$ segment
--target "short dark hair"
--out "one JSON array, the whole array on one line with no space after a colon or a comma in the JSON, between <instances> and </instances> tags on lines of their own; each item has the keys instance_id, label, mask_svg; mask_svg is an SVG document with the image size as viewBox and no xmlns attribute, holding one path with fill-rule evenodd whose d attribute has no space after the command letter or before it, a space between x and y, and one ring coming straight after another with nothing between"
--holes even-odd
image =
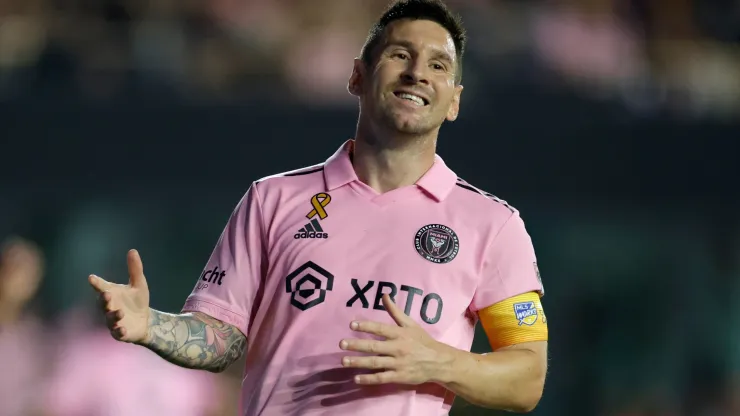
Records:
<instances>
[{"instance_id":1,"label":"short dark hair","mask_svg":"<svg viewBox=\"0 0 740 416\"><path fill-rule=\"evenodd\" d=\"M441 0L398 0L390 5L375 24L371 28L361 53L361 59L368 65L372 63L374 51L380 42L385 30L390 23L401 19L426 20L436 22L448 31L455 45L457 64L455 82L460 83L462 75L462 61L467 40L460 16L451 12Z\"/></svg>"}]
</instances>

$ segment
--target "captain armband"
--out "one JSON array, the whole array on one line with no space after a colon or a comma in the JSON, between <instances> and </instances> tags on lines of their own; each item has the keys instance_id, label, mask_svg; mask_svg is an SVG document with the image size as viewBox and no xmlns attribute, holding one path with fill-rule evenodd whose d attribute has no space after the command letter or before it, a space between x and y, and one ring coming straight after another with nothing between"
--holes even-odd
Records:
<instances>
[{"instance_id":1,"label":"captain armband","mask_svg":"<svg viewBox=\"0 0 740 416\"><path fill-rule=\"evenodd\" d=\"M493 350L525 342L542 341L548 341L548 332L547 321L537 292L530 292L512 297L478 311L480 321Z\"/></svg>"}]
</instances>

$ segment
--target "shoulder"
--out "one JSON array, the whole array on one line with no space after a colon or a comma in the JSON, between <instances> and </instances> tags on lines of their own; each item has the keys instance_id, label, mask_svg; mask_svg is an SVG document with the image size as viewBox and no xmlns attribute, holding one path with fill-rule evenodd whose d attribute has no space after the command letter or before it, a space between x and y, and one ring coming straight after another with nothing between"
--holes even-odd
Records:
<instances>
[{"instance_id":1,"label":"shoulder","mask_svg":"<svg viewBox=\"0 0 740 416\"><path fill-rule=\"evenodd\" d=\"M324 163L320 164L304 167L293 170L275 174L261 178L255 181L255 183L267 185L276 185L300 182L308 180L323 180Z\"/></svg>"},{"instance_id":2,"label":"shoulder","mask_svg":"<svg viewBox=\"0 0 740 416\"><path fill-rule=\"evenodd\" d=\"M307 202L316 194L325 190L324 164L318 164L263 177L252 182L244 198L257 202L263 214L269 216L274 214L281 209L290 209L298 204Z\"/></svg>"},{"instance_id":3,"label":"shoulder","mask_svg":"<svg viewBox=\"0 0 740 416\"><path fill-rule=\"evenodd\" d=\"M323 173L324 171L324 163L300 168L263 177L254 181L252 186L258 189L259 194L278 189L299 190L316 183L323 183L324 179Z\"/></svg>"},{"instance_id":4,"label":"shoulder","mask_svg":"<svg viewBox=\"0 0 740 416\"><path fill-rule=\"evenodd\" d=\"M475 186L458 177L454 191L456 200L457 199L467 207L471 208L477 212L487 216L493 215L499 217L508 218L515 214L518 215L518 210L512 206L506 201L494 195Z\"/></svg>"}]
</instances>

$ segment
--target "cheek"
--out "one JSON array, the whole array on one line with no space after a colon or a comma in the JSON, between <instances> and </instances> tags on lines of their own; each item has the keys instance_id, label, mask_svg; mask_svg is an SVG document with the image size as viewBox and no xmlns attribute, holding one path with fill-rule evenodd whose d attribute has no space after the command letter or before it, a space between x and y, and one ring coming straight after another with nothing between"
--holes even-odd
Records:
<instances>
[{"instance_id":1,"label":"cheek","mask_svg":"<svg viewBox=\"0 0 740 416\"><path fill-rule=\"evenodd\" d=\"M382 86L386 87L390 85L398 83L403 73L406 69L406 65L402 62L384 61L377 65L373 73L373 82Z\"/></svg>"},{"instance_id":2,"label":"cheek","mask_svg":"<svg viewBox=\"0 0 740 416\"><path fill-rule=\"evenodd\" d=\"M436 88L438 96L438 102L442 107L447 108L454 102L454 98L456 90L456 86L455 81L453 77L444 77L443 79L439 79L436 84Z\"/></svg>"},{"instance_id":3,"label":"cheek","mask_svg":"<svg viewBox=\"0 0 740 416\"><path fill-rule=\"evenodd\" d=\"M377 95L379 95L383 92L385 84L383 74L379 72L373 73L373 78L369 80L370 87L373 92Z\"/></svg>"},{"instance_id":4,"label":"cheek","mask_svg":"<svg viewBox=\"0 0 740 416\"><path fill-rule=\"evenodd\" d=\"M443 91L445 92L440 92L438 96L438 103L441 111L447 111L454 102L454 92L447 90Z\"/></svg>"},{"instance_id":5,"label":"cheek","mask_svg":"<svg viewBox=\"0 0 740 416\"><path fill-rule=\"evenodd\" d=\"M392 69L388 63L380 62L376 67L372 75L372 82L376 84L382 84L390 75Z\"/></svg>"}]
</instances>

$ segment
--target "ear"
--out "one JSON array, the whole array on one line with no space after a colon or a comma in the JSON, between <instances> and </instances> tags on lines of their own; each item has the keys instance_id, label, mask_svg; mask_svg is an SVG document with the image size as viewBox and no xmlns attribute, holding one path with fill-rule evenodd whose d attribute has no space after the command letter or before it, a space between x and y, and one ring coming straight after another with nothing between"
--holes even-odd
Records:
<instances>
[{"instance_id":1,"label":"ear","mask_svg":"<svg viewBox=\"0 0 740 416\"><path fill-rule=\"evenodd\" d=\"M446 119L451 122L456 120L459 114L461 94L463 89L463 85L456 85L454 93L453 100L447 113Z\"/></svg>"},{"instance_id":2,"label":"ear","mask_svg":"<svg viewBox=\"0 0 740 416\"><path fill-rule=\"evenodd\" d=\"M355 96L360 97L363 91L364 65L363 61L359 58L355 58L354 60L352 73L349 79L347 88L349 93Z\"/></svg>"}]
</instances>

